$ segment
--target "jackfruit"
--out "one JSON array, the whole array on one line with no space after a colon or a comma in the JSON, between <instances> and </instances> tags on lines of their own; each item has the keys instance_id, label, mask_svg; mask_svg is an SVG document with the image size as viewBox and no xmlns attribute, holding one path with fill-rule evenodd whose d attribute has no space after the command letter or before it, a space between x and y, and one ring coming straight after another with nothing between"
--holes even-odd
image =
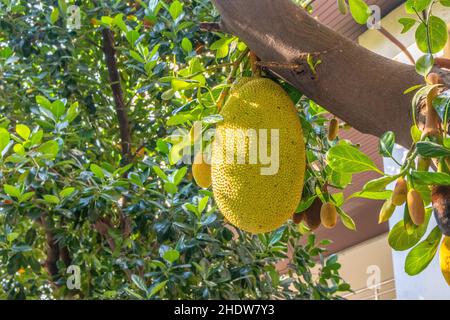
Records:
<instances>
[{"instance_id":1,"label":"jackfruit","mask_svg":"<svg viewBox=\"0 0 450 320\"><path fill-rule=\"evenodd\" d=\"M215 138L212 145L212 182L214 197L221 212L230 223L243 230L252 233L261 233L275 230L292 217L301 197L305 170L305 147L301 125L293 102L284 90L277 84L269 79L253 78L240 86L230 91L230 96L222 110L223 121L217 125ZM262 161L261 153L272 159L268 161ZM266 153L261 151L261 146L267 147ZM227 132L232 133L237 137L227 136ZM255 149L257 157L255 161Z\"/></svg>"},{"instance_id":2,"label":"jackfruit","mask_svg":"<svg viewBox=\"0 0 450 320\"><path fill-rule=\"evenodd\" d=\"M205 158L202 152L199 152L195 157L194 162L192 166L192 171L194 179L197 185L201 187L202 188L209 188L211 185L211 165L207 163L206 164Z\"/></svg>"}]
</instances>

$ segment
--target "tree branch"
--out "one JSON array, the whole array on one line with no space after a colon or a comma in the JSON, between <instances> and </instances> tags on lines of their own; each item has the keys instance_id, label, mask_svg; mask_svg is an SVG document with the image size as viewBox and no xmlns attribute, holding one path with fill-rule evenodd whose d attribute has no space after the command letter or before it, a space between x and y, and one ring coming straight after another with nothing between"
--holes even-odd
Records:
<instances>
[{"instance_id":1,"label":"tree branch","mask_svg":"<svg viewBox=\"0 0 450 320\"><path fill-rule=\"evenodd\" d=\"M131 131L127 112L127 108L124 101L119 72L118 73L117 63L115 55L114 36L111 30L107 28L102 29L103 43L103 50L109 75L110 84L112 91L115 104L117 117L118 117L123 158L122 162L124 165L130 163L132 158L131 151Z\"/></svg>"},{"instance_id":2,"label":"tree branch","mask_svg":"<svg viewBox=\"0 0 450 320\"><path fill-rule=\"evenodd\" d=\"M404 146L410 146L411 106L411 95L403 95L404 91L414 85L424 83L424 78L417 74L413 66L402 64L369 51L327 27L309 15L307 11L288 0L212 0L221 15L220 29L238 36L264 61L275 61L282 64L292 64L299 63L298 58L306 52L326 52L320 55L321 62L317 67L318 77L312 77L306 72L300 73L287 69L274 68L270 71L290 83L310 98L361 132L379 136L388 130L395 131L397 142ZM448 72L436 68L432 71L438 73L446 84L450 84L450 76Z\"/></svg>"}]
</instances>

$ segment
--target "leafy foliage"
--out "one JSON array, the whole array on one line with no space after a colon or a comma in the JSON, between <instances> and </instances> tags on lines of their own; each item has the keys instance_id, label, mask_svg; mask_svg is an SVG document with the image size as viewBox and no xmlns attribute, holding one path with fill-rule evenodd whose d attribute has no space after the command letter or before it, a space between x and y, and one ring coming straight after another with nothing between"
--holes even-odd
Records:
<instances>
[{"instance_id":1,"label":"leafy foliage","mask_svg":"<svg viewBox=\"0 0 450 320\"><path fill-rule=\"evenodd\" d=\"M0 3L0 192L0 256L1 298L50 298L209 299L280 298L324 299L335 298L338 291L349 291L349 286L339 277L336 256L325 257L323 248L328 242L316 243L313 234L304 248L298 244L302 235L297 227L290 223L270 234L251 236L227 225L216 208L210 191L198 189L193 183L189 168L183 164L180 152L186 145L174 139L173 131L188 133L193 122L200 119L207 127L219 121L217 103L230 83L226 80L235 65L243 76L249 73L246 45L235 37L198 30L200 22L215 21L217 16L208 0L177 1L23 1L17 0ZM113 31L120 82L131 127L133 161L126 163L121 152L121 138L113 94L104 57L102 33L106 29ZM310 148L330 147L325 140L326 111L290 87L284 85L298 105ZM347 175L338 173L325 165L319 177L310 169L305 194L313 194L318 183L332 182L336 187L343 187L350 182ZM70 264L80 266L80 288L72 290L65 285L70 276L65 271ZM288 244L295 250L285 275L280 275L275 265L288 257ZM71 26L70 5L80 8L80 27ZM323 153L310 150L308 154L309 161L324 164ZM320 264L319 276L313 276L311 269Z\"/></svg>"}]
</instances>

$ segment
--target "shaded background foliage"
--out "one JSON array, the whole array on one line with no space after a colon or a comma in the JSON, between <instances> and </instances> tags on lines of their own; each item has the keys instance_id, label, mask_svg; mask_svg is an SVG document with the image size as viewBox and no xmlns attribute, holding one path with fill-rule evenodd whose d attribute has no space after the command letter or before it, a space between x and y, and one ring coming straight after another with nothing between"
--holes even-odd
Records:
<instances>
[{"instance_id":1,"label":"shaded background foliage","mask_svg":"<svg viewBox=\"0 0 450 320\"><path fill-rule=\"evenodd\" d=\"M236 38L199 30L200 22L217 21L217 14L209 1L27 1L1 0L0 5L0 198L0 258L1 298L20 299L54 298L209 299L278 298L327 299L349 289L339 276L336 256L323 257L325 241L317 243L313 234L304 248L297 244L303 232L290 222L273 233L253 236L227 226L215 205L210 190L200 190L193 182L189 166L182 164L176 141L168 136L176 129L183 129L186 135L194 120L203 120L206 126L213 124L221 92L236 75L230 73L234 65L238 74L249 75L249 65L245 45ZM132 160L125 162L121 149L120 125L105 59L102 32L106 29L113 33L118 70L130 127ZM298 106L309 144L313 147L325 143L323 126L325 111L291 88L286 87ZM70 265L80 266L81 286L79 290L68 290L66 268ZM71 5L79 6L81 15L81 28L69 28L67 8ZM288 245L294 252L287 276L281 277L274 265L287 257ZM306 193L314 194L314 184L308 175ZM311 270L320 266L314 278ZM310 160L318 156L308 153Z\"/></svg>"}]
</instances>

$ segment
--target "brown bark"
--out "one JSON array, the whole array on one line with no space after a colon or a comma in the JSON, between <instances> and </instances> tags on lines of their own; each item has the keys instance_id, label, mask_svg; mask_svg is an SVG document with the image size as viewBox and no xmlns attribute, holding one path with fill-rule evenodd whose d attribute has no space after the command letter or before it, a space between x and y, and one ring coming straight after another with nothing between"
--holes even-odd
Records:
<instances>
[{"instance_id":1,"label":"brown bark","mask_svg":"<svg viewBox=\"0 0 450 320\"><path fill-rule=\"evenodd\" d=\"M313 77L311 73L279 68L271 68L272 72L293 85L310 98L361 132L379 136L389 130L394 131L399 144L409 147L411 138L409 133L412 122L411 113L411 94L403 95L404 91L414 85L424 83L424 79L414 71L414 67L396 62L371 52L337 33L316 20L303 9L289 0L212 0L221 15L222 20L220 25L222 30L240 37L263 61L275 61L281 63L305 64L304 59L298 59L308 52L320 52L318 58L321 62L317 67L317 76ZM447 71L436 69L446 84L450 83L450 77Z\"/></svg>"},{"instance_id":2,"label":"brown bark","mask_svg":"<svg viewBox=\"0 0 450 320\"><path fill-rule=\"evenodd\" d=\"M130 125L127 112L127 108L123 97L123 93L120 81L120 76L118 70L117 63L115 55L114 36L110 29L106 28L102 30L103 42L103 50L109 75L110 84L114 99L116 112L119 123L120 134L122 150L123 162L124 165L129 163L132 157L131 152L131 134Z\"/></svg>"},{"instance_id":3,"label":"brown bark","mask_svg":"<svg viewBox=\"0 0 450 320\"><path fill-rule=\"evenodd\" d=\"M114 33L109 29L105 27L102 31L103 42L103 46L102 46L108 71L110 84L115 104L115 109L119 124L120 136L121 143L122 165L127 165L132 161L131 144L131 130L128 115L128 109L124 99L116 57L116 52L114 42ZM107 228L112 228L112 224L107 217L105 219L97 221L94 225L99 232L105 237L112 251L115 251L115 242L109 235L107 232ZM122 208L118 208L120 212L120 229L124 238L127 238L131 232L131 223L130 218L123 213ZM125 206L126 200L124 197L122 206Z\"/></svg>"},{"instance_id":4,"label":"brown bark","mask_svg":"<svg viewBox=\"0 0 450 320\"><path fill-rule=\"evenodd\" d=\"M44 229L46 238L46 259L44 265L47 270L48 274L54 279L58 276L59 271L58 269L57 262L59 259L59 247L56 241L53 233L51 224L46 214L41 217L40 222Z\"/></svg>"}]
</instances>

